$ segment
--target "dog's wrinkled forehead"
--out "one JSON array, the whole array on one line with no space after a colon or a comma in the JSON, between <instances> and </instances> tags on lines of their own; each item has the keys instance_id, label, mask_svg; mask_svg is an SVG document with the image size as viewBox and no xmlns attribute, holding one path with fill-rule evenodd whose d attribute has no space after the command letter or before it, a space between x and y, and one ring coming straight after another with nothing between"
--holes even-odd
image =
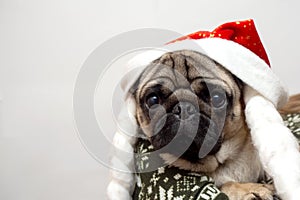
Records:
<instances>
[{"instance_id":1,"label":"dog's wrinkled forehead","mask_svg":"<svg viewBox=\"0 0 300 200\"><path fill-rule=\"evenodd\" d=\"M177 88L189 88L194 80L201 79L210 82L210 80L214 80L213 82L223 86L225 89L228 85L227 86L226 82L232 82L232 75L220 65L208 57L204 55L194 51L188 50L181 50L167 53L163 55L149 64L141 75L135 87L137 93L141 94L143 87L151 87L158 84L163 85L173 91Z\"/></svg>"}]
</instances>

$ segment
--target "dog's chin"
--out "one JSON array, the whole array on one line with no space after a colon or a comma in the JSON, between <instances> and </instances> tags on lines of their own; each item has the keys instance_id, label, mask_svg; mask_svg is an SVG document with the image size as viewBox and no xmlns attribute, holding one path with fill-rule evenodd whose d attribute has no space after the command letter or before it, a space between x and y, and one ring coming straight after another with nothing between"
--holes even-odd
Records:
<instances>
[{"instance_id":1,"label":"dog's chin","mask_svg":"<svg viewBox=\"0 0 300 200\"><path fill-rule=\"evenodd\" d=\"M188 161L192 163L196 163L200 161L201 161L202 157L199 157L199 153L202 146L195 142L196 141L191 141L191 139L186 137L187 136L180 136L175 138L172 142L165 146L164 153L168 153L174 155L175 157L183 159ZM212 149L211 149L207 155L214 155L220 150L222 143L222 137L220 136L218 140Z\"/></svg>"},{"instance_id":2,"label":"dog's chin","mask_svg":"<svg viewBox=\"0 0 300 200\"><path fill-rule=\"evenodd\" d=\"M167 153L169 153L179 158L181 158L187 160L191 162L197 162L199 159L199 151L201 147L201 145L199 146L196 142L185 136L180 136L176 138L175 138L173 143L170 145L168 145L166 149Z\"/></svg>"}]
</instances>

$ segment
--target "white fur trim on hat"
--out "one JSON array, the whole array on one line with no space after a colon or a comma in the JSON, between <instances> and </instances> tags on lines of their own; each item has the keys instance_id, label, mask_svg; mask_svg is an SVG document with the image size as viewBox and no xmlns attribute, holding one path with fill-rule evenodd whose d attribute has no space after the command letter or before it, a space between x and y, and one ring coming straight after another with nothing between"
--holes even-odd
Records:
<instances>
[{"instance_id":1,"label":"white fur trim on hat","mask_svg":"<svg viewBox=\"0 0 300 200\"><path fill-rule=\"evenodd\" d=\"M277 107L282 107L287 102L288 96L288 92L280 80L263 60L254 53L243 46L229 40L218 38L203 38L205 39L179 41L167 45L162 49L151 50L136 56L129 63L129 71L136 70L136 72L134 72L123 80L123 87L127 92L129 88L138 77L142 70L152 61L158 58L167 52L186 49L193 50L206 55L220 64L245 83L253 88L272 102Z\"/></svg>"},{"instance_id":2,"label":"white fur trim on hat","mask_svg":"<svg viewBox=\"0 0 300 200\"><path fill-rule=\"evenodd\" d=\"M285 200L296 200L300 199L300 159L299 146L296 139L290 131L284 124L282 119L278 112L272 103L263 97L257 94L250 88L246 88L245 92L247 97L245 100L247 102L245 112L247 124L251 130L252 141L258 152L263 166L266 171L273 179L278 195Z\"/></svg>"}]
</instances>

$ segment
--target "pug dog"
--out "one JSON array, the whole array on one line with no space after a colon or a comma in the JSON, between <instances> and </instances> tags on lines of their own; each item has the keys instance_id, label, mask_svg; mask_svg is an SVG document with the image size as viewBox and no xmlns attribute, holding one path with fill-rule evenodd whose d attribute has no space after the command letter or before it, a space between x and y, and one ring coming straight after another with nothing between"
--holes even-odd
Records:
<instances>
[{"instance_id":1,"label":"pug dog","mask_svg":"<svg viewBox=\"0 0 300 200\"><path fill-rule=\"evenodd\" d=\"M134 99L136 106L136 121L142 133L150 142L155 150L161 150L160 155L167 164L186 170L204 173L210 176L215 180L215 184L232 200L262 199L266 200L273 199L275 192L273 185L261 184L257 182L264 177L265 173L259 160L258 154L252 143L249 130L245 121L243 93L244 83L218 63L203 54L190 50L181 50L166 53L149 64L129 90Z\"/></svg>"}]
</instances>

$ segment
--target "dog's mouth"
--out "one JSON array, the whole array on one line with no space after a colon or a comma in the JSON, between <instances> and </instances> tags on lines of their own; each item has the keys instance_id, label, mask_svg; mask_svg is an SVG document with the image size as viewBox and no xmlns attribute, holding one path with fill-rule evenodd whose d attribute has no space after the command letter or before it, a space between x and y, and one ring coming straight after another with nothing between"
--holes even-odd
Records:
<instances>
[{"instance_id":1,"label":"dog's mouth","mask_svg":"<svg viewBox=\"0 0 300 200\"><path fill-rule=\"evenodd\" d=\"M199 155L199 145L197 145L197 143L190 138L186 136L178 136L180 137L176 137L170 145L168 145L166 149L168 153L169 153L176 156L176 157L180 157L184 159L186 159L192 162L195 162L199 160L198 153Z\"/></svg>"},{"instance_id":2,"label":"dog's mouth","mask_svg":"<svg viewBox=\"0 0 300 200\"><path fill-rule=\"evenodd\" d=\"M165 125L158 133L151 137L151 142L155 149L164 151L161 153L169 153L179 158L179 157L190 161L191 162L198 162L203 156L203 150L205 153L205 155L213 155L217 153L220 149L222 144L222 135L220 130L216 123L211 120L210 118L203 114L199 114L198 116L185 121L179 120L174 120L171 115L167 117Z\"/></svg>"}]
</instances>

